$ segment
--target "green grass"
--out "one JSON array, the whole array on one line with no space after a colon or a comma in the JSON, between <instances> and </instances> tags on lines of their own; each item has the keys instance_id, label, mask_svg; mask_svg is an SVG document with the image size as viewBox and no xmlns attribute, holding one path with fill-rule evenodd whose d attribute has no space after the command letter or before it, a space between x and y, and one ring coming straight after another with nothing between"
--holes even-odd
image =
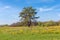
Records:
<instances>
[{"instance_id":1,"label":"green grass","mask_svg":"<svg viewBox=\"0 0 60 40\"><path fill-rule=\"evenodd\" d=\"M5 34L1 34L0 32L0 40L60 40L60 34L33 34L35 35L31 34L21 34L15 35Z\"/></svg>"},{"instance_id":2,"label":"green grass","mask_svg":"<svg viewBox=\"0 0 60 40\"><path fill-rule=\"evenodd\" d=\"M60 40L60 31L58 31L58 30L60 30L59 28L60 28L60 27L35 27L31 29L31 28L28 28L28 27L16 27L14 28L14 27L2 27L0 28L0 40ZM48 28L47 32L44 33L42 33L42 30L46 30L45 28ZM48 30L52 29L52 31L54 31L54 33L53 32L50 33L50 31L48 31ZM39 32L35 32L36 30L39 30ZM58 33L55 33L56 32L58 31ZM20 30L23 30L23 31L20 31ZM35 31L32 30L35 30ZM57 29L58 28L58 30ZM57 31L56 30L57 30ZM32 32L31 32L32 31ZM13 32L14 32L14 33ZM47 33L48 32L48 33Z\"/></svg>"}]
</instances>

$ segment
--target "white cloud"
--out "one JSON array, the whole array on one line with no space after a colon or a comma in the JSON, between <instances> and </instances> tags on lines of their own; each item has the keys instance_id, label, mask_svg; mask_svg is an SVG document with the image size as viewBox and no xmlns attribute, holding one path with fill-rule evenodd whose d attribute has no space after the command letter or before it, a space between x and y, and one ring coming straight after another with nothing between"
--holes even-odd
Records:
<instances>
[{"instance_id":1,"label":"white cloud","mask_svg":"<svg viewBox=\"0 0 60 40\"><path fill-rule=\"evenodd\" d=\"M54 9L52 8L39 8L39 11L41 12L50 11Z\"/></svg>"},{"instance_id":2,"label":"white cloud","mask_svg":"<svg viewBox=\"0 0 60 40\"><path fill-rule=\"evenodd\" d=\"M4 6L5 9L11 8L11 6Z\"/></svg>"},{"instance_id":3,"label":"white cloud","mask_svg":"<svg viewBox=\"0 0 60 40\"><path fill-rule=\"evenodd\" d=\"M56 6L48 7L47 6L38 8L38 11L41 12L46 12L55 11L59 11L60 10L60 6L58 5L54 5Z\"/></svg>"},{"instance_id":4,"label":"white cloud","mask_svg":"<svg viewBox=\"0 0 60 40\"><path fill-rule=\"evenodd\" d=\"M7 10L11 8L11 6L1 6L0 8L0 12L6 11Z\"/></svg>"}]
</instances>

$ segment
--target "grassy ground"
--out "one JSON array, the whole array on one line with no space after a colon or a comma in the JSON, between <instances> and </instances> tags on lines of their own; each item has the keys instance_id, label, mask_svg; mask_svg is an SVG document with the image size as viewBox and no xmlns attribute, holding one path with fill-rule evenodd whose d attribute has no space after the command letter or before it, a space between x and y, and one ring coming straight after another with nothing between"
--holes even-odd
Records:
<instances>
[{"instance_id":1,"label":"grassy ground","mask_svg":"<svg viewBox=\"0 0 60 40\"><path fill-rule=\"evenodd\" d=\"M0 40L60 40L60 26L57 26L53 27L35 27L31 28L25 27L0 27Z\"/></svg>"}]
</instances>

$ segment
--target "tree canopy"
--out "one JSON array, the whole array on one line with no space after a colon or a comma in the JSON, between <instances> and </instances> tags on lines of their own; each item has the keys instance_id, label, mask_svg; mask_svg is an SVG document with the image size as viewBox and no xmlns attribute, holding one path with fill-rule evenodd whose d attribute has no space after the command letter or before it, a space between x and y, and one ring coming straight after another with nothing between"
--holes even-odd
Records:
<instances>
[{"instance_id":1,"label":"tree canopy","mask_svg":"<svg viewBox=\"0 0 60 40\"><path fill-rule=\"evenodd\" d=\"M25 24L23 25L31 26L33 24L31 23L37 20L35 19L39 18L34 16L37 14L36 9L35 9L31 7L24 7L22 11L21 13L20 11L19 17L21 18L20 22L21 21Z\"/></svg>"}]
</instances>

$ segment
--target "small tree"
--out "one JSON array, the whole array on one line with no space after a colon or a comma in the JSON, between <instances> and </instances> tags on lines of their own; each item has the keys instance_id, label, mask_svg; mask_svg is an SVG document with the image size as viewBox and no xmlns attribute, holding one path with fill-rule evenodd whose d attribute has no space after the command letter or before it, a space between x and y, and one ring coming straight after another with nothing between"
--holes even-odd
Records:
<instances>
[{"instance_id":1,"label":"small tree","mask_svg":"<svg viewBox=\"0 0 60 40\"><path fill-rule=\"evenodd\" d=\"M31 26L31 24L34 20L38 18L39 17L35 17L36 13L37 15L36 9L35 9L31 7L24 7L22 11L21 13L20 11L19 17L21 18L22 22L24 22L23 26L24 25Z\"/></svg>"}]
</instances>

